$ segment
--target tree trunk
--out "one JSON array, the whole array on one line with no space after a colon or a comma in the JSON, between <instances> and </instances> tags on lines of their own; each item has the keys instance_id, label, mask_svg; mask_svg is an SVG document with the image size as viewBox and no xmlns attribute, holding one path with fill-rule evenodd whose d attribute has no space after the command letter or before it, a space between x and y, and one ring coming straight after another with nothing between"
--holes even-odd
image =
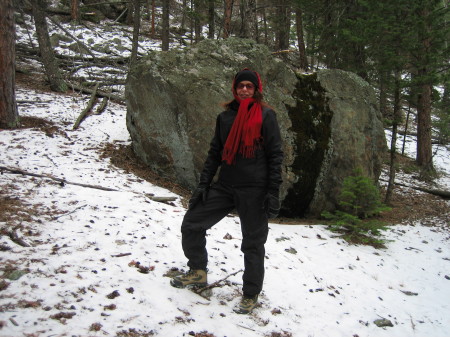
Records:
<instances>
[{"instance_id":1,"label":"tree trunk","mask_svg":"<svg viewBox=\"0 0 450 337\"><path fill-rule=\"evenodd\" d=\"M162 3L162 51L168 51L169 49L169 29L170 25L169 18L169 0L163 0Z\"/></svg>"},{"instance_id":2,"label":"tree trunk","mask_svg":"<svg viewBox=\"0 0 450 337\"><path fill-rule=\"evenodd\" d=\"M15 92L15 26L14 15L13 0L0 0L0 13L2 13L0 17L0 74L2 74L0 78L0 128L14 128L19 126L19 117L16 103Z\"/></svg>"},{"instance_id":3,"label":"tree trunk","mask_svg":"<svg viewBox=\"0 0 450 337\"><path fill-rule=\"evenodd\" d=\"M388 106L387 95L387 75L385 71L380 71L379 76L379 105L380 111L383 117L385 117L388 115L388 111L387 106Z\"/></svg>"},{"instance_id":4,"label":"tree trunk","mask_svg":"<svg viewBox=\"0 0 450 337\"><path fill-rule=\"evenodd\" d=\"M256 0L248 0L248 9L249 13L248 17L249 21L248 26L249 32L249 36L257 42L259 42L259 30L257 16L256 4Z\"/></svg>"},{"instance_id":5,"label":"tree trunk","mask_svg":"<svg viewBox=\"0 0 450 337\"><path fill-rule=\"evenodd\" d=\"M139 43L140 19L140 0L133 0L134 6L134 13L133 32L132 47L130 61L130 66L134 64L137 60L137 56Z\"/></svg>"},{"instance_id":6,"label":"tree trunk","mask_svg":"<svg viewBox=\"0 0 450 337\"><path fill-rule=\"evenodd\" d=\"M36 32L39 44L40 56L47 76L50 83L50 87L53 91L60 92L65 92L68 88L60 72L50 41L45 14L46 3L45 0L33 0L31 1L36 30Z\"/></svg>"},{"instance_id":7,"label":"tree trunk","mask_svg":"<svg viewBox=\"0 0 450 337\"><path fill-rule=\"evenodd\" d=\"M208 0L208 38L210 39L214 39L215 35L215 0Z\"/></svg>"},{"instance_id":8,"label":"tree trunk","mask_svg":"<svg viewBox=\"0 0 450 337\"><path fill-rule=\"evenodd\" d=\"M278 7L277 5L276 26L276 48L279 50L284 50L289 48L290 23L291 9L289 5L289 0L277 0Z\"/></svg>"},{"instance_id":9,"label":"tree trunk","mask_svg":"<svg viewBox=\"0 0 450 337\"><path fill-rule=\"evenodd\" d=\"M231 21L233 2L235 1L231 0L225 0L224 20L224 29L223 38L225 39L229 37L231 33Z\"/></svg>"},{"instance_id":10,"label":"tree trunk","mask_svg":"<svg viewBox=\"0 0 450 337\"><path fill-rule=\"evenodd\" d=\"M147 15L146 17L149 22L151 22L152 13L151 15L152 9L152 1L150 0L145 0L145 4L147 8Z\"/></svg>"},{"instance_id":11,"label":"tree trunk","mask_svg":"<svg viewBox=\"0 0 450 337\"><path fill-rule=\"evenodd\" d=\"M409 121L411 113L411 106L412 105L408 104L408 109L406 117L405 126L403 141L402 146L402 150L401 152L402 156L404 155L406 142L406 138L408 133Z\"/></svg>"},{"instance_id":12,"label":"tree trunk","mask_svg":"<svg viewBox=\"0 0 450 337\"><path fill-rule=\"evenodd\" d=\"M151 36L154 40L155 36L155 6L156 8L155 1L157 0L152 0L151 7L152 7L151 22Z\"/></svg>"},{"instance_id":13,"label":"tree trunk","mask_svg":"<svg viewBox=\"0 0 450 337\"><path fill-rule=\"evenodd\" d=\"M79 20L79 0L71 0L71 20L75 22L78 22Z\"/></svg>"},{"instance_id":14,"label":"tree trunk","mask_svg":"<svg viewBox=\"0 0 450 337\"><path fill-rule=\"evenodd\" d=\"M133 23L133 17L134 7L133 0L128 0L126 3L127 9L126 24L128 25L132 25Z\"/></svg>"},{"instance_id":15,"label":"tree trunk","mask_svg":"<svg viewBox=\"0 0 450 337\"><path fill-rule=\"evenodd\" d=\"M418 115L418 122L417 131L418 135L417 140L417 155L416 160L418 165L424 170L429 172L433 171L432 154L431 131L431 104L432 86L428 84L423 84L421 87L421 91L419 95L417 111Z\"/></svg>"},{"instance_id":16,"label":"tree trunk","mask_svg":"<svg viewBox=\"0 0 450 337\"><path fill-rule=\"evenodd\" d=\"M297 37L299 53L299 64L300 68L304 70L308 70L308 63L306 55L306 50L303 31L303 23L302 16L303 14L301 9L297 7L296 12L296 23Z\"/></svg>"},{"instance_id":17,"label":"tree trunk","mask_svg":"<svg viewBox=\"0 0 450 337\"><path fill-rule=\"evenodd\" d=\"M248 8L248 4L246 0L241 0L239 4L240 14L241 20L241 24L240 28L239 37L244 38L249 38L249 25L248 12L249 14Z\"/></svg>"},{"instance_id":18,"label":"tree trunk","mask_svg":"<svg viewBox=\"0 0 450 337\"><path fill-rule=\"evenodd\" d=\"M316 62L316 54L317 56L316 47L316 32L314 31L307 34L307 41L308 49L313 52L310 55L309 69L314 69ZM317 19L316 15L309 14L306 18L307 20L307 25L312 26L314 26L313 27L317 25Z\"/></svg>"},{"instance_id":19,"label":"tree trunk","mask_svg":"<svg viewBox=\"0 0 450 337\"><path fill-rule=\"evenodd\" d=\"M190 8L190 12L188 16L189 20L190 37L190 41L191 45L194 43L195 37L195 24L193 14L195 9L194 8L194 0L191 0L189 3Z\"/></svg>"},{"instance_id":20,"label":"tree trunk","mask_svg":"<svg viewBox=\"0 0 450 337\"><path fill-rule=\"evenodd\" d=\"M241 28L240 29L239 37L246 38L251 38L257 40L258 31L256 13L256 0L241 0L240 5Z\"/></svg>"},{"instance_id":21,"label":"tree trunk","mask_svg":"<svg viewBox=\"0 0 450 337\"><path fill-rule=\"evenodd\" d=\"M264 36L264 44L267 45L268 45L269 41L268 28L267 17L265 8L263 8L262 11L263 20Z\"/></svg>"},{"instance_id":22,"label":"tree trunk","mask_svg":"<svg viewBox=\"0 0 450 337\"><path fill-rule=\"evenodd\" d=\"M181 24L181 28L183 32L186 30L186 20L188 8L187 0L183 0L182 3L182 11Z\"/></svg>"},{"instance_id":23,"label":"tree trunk","mask_svg":"<svg viewBox=\"0 0 450 337\"><path fill-rule=\"evenodd\" d=\"M200 0L194 0L193 3L194 9L193 7L194 21L194 26L195 42L199 42L201 39L202 28L201 19L201 5Z\"/></svg>"},{"instance_id":24,"label":"tree trunk","mask_svg":"<svg viewBox=\"0 0 450 337\"><path fill-rule=\"evenodd\" d=\"M395 172L396 157L396 153L397 131L398 125L401 119L400 108L400 94L401 90L400 85L400 71L396 71L395 77L394 100L394 111L391 142L390 155L390 162L389 179L385 199L385 203L389 205L390 204L392 195L394 189L396 170Z\"/></svg>"},{"instance_id":25,"label":"tree trunk","mask_svg":"<svg viewBox=\"0 0 450 337\"><path fill-rule=\"evenodd\" d=\"M432 160L431 125L432 86L428 78L430 75L428 68L430 61L431 42L429 20L429 10L424 6L420 14L423 24L419 36L421 47L421 52L419 58L420 65L418 71L418 76L421 82L418 98L417 110L418 118L418 122L417 131L418 135L417 140L417 147L416 162L422 169L425 174L430 173L434 170Z\"/></svg>"}]
</instances>

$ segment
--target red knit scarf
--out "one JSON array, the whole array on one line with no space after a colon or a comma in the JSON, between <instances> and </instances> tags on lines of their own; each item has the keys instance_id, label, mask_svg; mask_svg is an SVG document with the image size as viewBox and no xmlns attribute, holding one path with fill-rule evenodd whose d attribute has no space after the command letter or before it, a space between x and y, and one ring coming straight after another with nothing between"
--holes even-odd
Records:
<instances>
[{"instance_id":1,"label":"red knit scarf","mask_svg":"<svg viewBox=\"0 0 450 337\"><path fill-rule=\"evenodd\" d=\"M253 158L255 154L255 150L260 146L261 142L262 110L262 105L253 98L248 98L241 101L237 95L233 85L233 93L237 102L240 103L237 115L234 121L230 132L225 143L222 158L229 166L235 162L235 157L238 152L245 158ZM258 75L259 85L259 90L262 91L262 86Z\"/></svg>"}]
</instances>

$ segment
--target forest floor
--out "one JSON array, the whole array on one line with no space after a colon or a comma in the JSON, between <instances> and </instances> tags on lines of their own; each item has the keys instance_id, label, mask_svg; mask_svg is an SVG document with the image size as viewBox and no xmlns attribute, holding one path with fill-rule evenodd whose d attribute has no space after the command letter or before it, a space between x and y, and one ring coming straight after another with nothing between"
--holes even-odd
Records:
<instances>
[{"instance_id":1,"label":"forest floor","mask_svg":"<svg viewBox=\"0 0 450 337\"><path fill-rule=\"evenodd\" d=\"M122 337L173 336L221 337L366 336L395 337L427 335L441 337L448 335L449 313L448 263L450 259L449 200L398 185L394 192L391 211L382 213L380 219L390 225L385 234L386 248L380 249L348 243L327 229L321 220L280 218L270 222L270 234L266 246L266 278L259 305L251 315L235 315L231 309L240 299L242 282L242 255L239 249L241 233L239 219L231 215L208 231L209 282L232 276L213 289L213 295L209 300L169 285L170 273L181 271L186 262L181 248L179 228L190 192L154 174L134 156L125 124L126 108L112 101L101 115L88 116L76 131L72 125L90 97L74 92L59 94L50 92L41 73L17 73L17 89L21 128L17 130L0 130L1 165L21 169L26 175L0 169L0 273L0 336L118 336ZM419 180L413 159L399 156L399 182L413 186L448 189L449 175L439 177L437 185ZM147 197L151 195L175 197L175 202L160 203ZM382 317L392 325L381 328L374 323ZM99 190L94 186L113 187L114 191ZM76 185L71 183L91 184L94 188ZM381 179L386 180L386 166Z\"/></svg>"}]
</instances>

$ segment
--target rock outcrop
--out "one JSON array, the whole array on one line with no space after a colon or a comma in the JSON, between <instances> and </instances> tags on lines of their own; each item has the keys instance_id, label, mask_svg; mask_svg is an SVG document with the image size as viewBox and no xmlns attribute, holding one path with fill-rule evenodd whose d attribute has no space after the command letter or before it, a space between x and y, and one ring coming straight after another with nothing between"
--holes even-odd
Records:
<instances>
[{"instance_id":1,"label":"rock outcrop","mask_svg":"<svg viewBox=\"0 0 450 337\"><path fill-rule=\"evenodd\" d=\"M235 73L246 66L258 71L263 79L265 101L276 110L284 142L285 159L283 164L282 209L285 215L300 216L306 213L318 214L323 210L333 210L336 206L336 198L343 179L352 173L355 167L361 167L364 173L377 180L381 171L381 157L386 145L375 96L369 85L354 74L337 70L323 70L313 74L298 74L282 60L273 56L266 46L258 44L251 40L231 38L226 40L206 40L189 48L164 52L154 52L136 64L129 74L126 87L127 111L127 126L133 141L133 150L152 170L188 188L195 188L207 153L214 129L216 116L223 109L220 104L232 99L231 82Z\"/></svg>"}]
</instances>

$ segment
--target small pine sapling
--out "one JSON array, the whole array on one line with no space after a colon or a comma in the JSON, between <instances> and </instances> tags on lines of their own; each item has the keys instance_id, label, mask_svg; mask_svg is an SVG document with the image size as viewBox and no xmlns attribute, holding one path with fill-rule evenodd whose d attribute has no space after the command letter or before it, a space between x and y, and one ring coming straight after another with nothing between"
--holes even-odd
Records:
<instances>
[{"instance_id":1,"label":"small pine sapling","mask_svg":"<svg viewBox=\"0 0 450 337\"><path fill-rule=\"evenodd\" d=\"M330 230L336 232L343 233L343 238L349 242L367 244L379 247L383 246L385 241L380 238L382 231L387 229L385 224L375 219L369 219L378 215L382 212L391 209L381 202L381 196L378 189L370 178L363 176L361 169L356 169L354 175L346 178L344 180L341 192L338 197L338 203L341 208L333 213L327 211L322 212L322 216L330 221L329 226Z\"/></svg>"}]
</instances>

